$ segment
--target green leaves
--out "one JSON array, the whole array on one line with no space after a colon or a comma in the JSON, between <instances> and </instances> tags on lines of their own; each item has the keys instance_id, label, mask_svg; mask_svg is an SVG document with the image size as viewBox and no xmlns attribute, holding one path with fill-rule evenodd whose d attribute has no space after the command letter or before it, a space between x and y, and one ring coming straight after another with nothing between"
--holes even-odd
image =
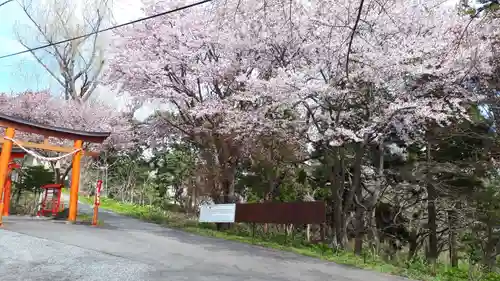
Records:
<instances>
[{"instance_id":1,"label":"green leaves","mask_svg":"<svg viewBox=\"0 0 500 281\"><path fill-rule=\"evenodd\" d=\"M180 188L183 182L192 175L195 165L196 154L190 147L183 145L177 145L165 151L156 154L151 161L154 168L156 168L156 177L155 181L156 187L159 193L160 197L164 197L166 194L169 186L173 186L176 190Z\"/></svg>"},{"instance_id":2,"label":"green leaves","mask_svg":"<svg viewBox=\"0 0 500 281\"><path fill-rule=\"evenodd\" d=\"M34 192L38 190L42 185L49 184L54 182L54 173L42 166L29 166L22 169L22 176L20 182L16 183L16 188L22 189L26 191L30 191Z\"/></svg>"}]
</instances>

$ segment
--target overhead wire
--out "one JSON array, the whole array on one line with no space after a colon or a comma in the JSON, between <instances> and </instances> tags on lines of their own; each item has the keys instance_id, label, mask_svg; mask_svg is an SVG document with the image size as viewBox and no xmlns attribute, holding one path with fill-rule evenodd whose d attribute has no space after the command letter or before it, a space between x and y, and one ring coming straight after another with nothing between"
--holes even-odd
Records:
<instances>
[{"instance_id":1,"label":"overhead wire","mask_svg":"<svg viewBox=\"0 0 500 281\"><path fill-rule=\"evenodd\" d=\"M55 42L40 46L13 53L6 55L0 56L0 59L11 57L38 50L57 45L84 38L100 33L129 25L143 21L166 15L184 10L207 3L214 0L204 0L198 2L177 8L156 14L131 21L106 28L93 31L86 34ZM3 2L0 6L4 4ZM9 2L13 0L7 1Z\"/></svg>"},{"instance_id":2,"label":"overhead wire","mask_svg":"<svg viewBox=\"0 0 500 281\"><path fill-rule=\"evenodd\" d=\"M0 3L0 7L4 5L13 1L14 0L8 0Z\"/></svg>"}]
</instances>

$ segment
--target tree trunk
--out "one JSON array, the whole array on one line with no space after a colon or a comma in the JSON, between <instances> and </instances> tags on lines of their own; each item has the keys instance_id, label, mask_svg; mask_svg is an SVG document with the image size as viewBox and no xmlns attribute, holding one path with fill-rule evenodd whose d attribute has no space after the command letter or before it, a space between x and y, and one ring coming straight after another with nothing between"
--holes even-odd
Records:
<instances>
[{"instance_id":1,"label":"tree trunk","mask_svg":"<svg viewBox=\"0 0 500 281\"><path fill-rule=\"evenodd\" d=\"M418 236L417 235L417 229L414 227L412 227L409 234L409 239L408 244L409 242L408 260L410 261L414 258L418 247L417 240Z\"/></svg>"},{"instance_id":2,"label":"tree trunk","mask_svg":"<svg viewBox=\"0 0 500 281\"><path fill-rule=\"evenodd\" d=\"M378 232L376 224L375 211L378 201L380 194L383 190L384 168L384 144L382 139L378 146L378 152L377 175L377 181L369 202L368 207L368 211L367 213L369 217L368 222L368 226L370 230L369 235L370 233L369 241L371 250L372 248L377 254L380 248L378 236Z\"/></svg>"},{"instance_id":3,"label":"tree trunk","mask_svg":"<svg viewBox=\"0 0 500 281\"><path fill-rule=\"evenodd\" d=\"M450 262L452 267L458 267L458 258L456 230L457 220L457 214L455 210L449 210L448 212L449 234L449 254Z\"/></svg>"},{"instance_id":4,"label":"tree trunk","mask_svg":"<svg viewBox=\"0 0 500 281\"><path fill-rule=\"evenodd\" d=\"M66 183L65 182L65 179L68 175L70 172L72 168L72 162L70 162L69 165L63 173L61 173L61 169L59 168L55 168L55 165L52 165L54 171L55 183L62 184Z\"/></svg>"},{"instance_id":5,"label":"tree trunk","mask_svg":"<svg viewBox=\"0 0 500 281\"><path fill-rule=\"evenodd\" d=\"M37 192L34 192L35 198L32 203L32 206L30 207L30 211L29 213L33 215L37 212L40 205L38 198L40 198L42 194Z\"/></svg>"},{"instance_id":6,"label":"tree trunk","mask_svg":"<svg viewBox=\"0 0 500 281\"><path fill-rule=\"evenodd\" d=\"M62 183L61 180L60 168L56 168L55 165L52 164L52 161L51 164L52 168L53 166L54 172L54 182L57 183Z\"/></svg>"},{"instance_id":7,"label":"tree trunk","mask_svg":"<svg viewBox=\"0 0 500 281\"><path fill-rule=\"evenodd\" d=\"M16 191L15 204L18 205L19 205L21 196L22 195L22 191L21 189L17 189Z\"/></svg>"},{"instance_id":8,"label":"tree trunk","mask_svg":"<svg viewBox=\"0 0 500 281\"><path fill-rule=\"evenodd\" d=\"M236 163L234 159L229 155L225 158L225 162L222 166L222 177L221 181L223 194L223 203L234 203L234 182L236 170ZM231 227L231 223L219 223L217 227L220 230L226 230Z\"/></svg>"},{"instance_id":9,"label":"tree trunk","mask_svg":"<svg viewBox=\"0 0 500 281\"><path fill-rule=\"evenodd\" d=\"M427 197L427 204L428 220L427 222L429 231L428 242L428 253L427 258L430 264L435 264L437 260L438 256L438 249L437 226L437 213L436 206L437 192L432 182L431 167L431 163L432 159L431 154L432 145L428 141L427 148L427 183L426 181L428 199Z\"/></svg>"},{"instance_id":10,"label":"tree trunk","mask_svg":"<svg viewBox=\"0 0 500 281\"><path fill-rule=\"evenodd\" d=\"M372 209L368 214L369 240L369 246L372 251L377 255L380 251L380 242L378 234L378 230L376 226L375 209L376 208L372 208Z\"/></svg>"},{"instance_id":11,"label":"tree trunk","mask_svg":"<svg viewBox=\"0 0 500 281\"><path fill-rule=\"evenodd\" d=\"M362 199L362 192L361 188L358 188L355 195L356 204L355 219L355 238L354 253L361 256L363 248L363 243L365 231L365 212L366 210L364 206L360 204L363 204Z\"/></svg>"},{"instance_id":12,"label":"tree trunk","mask_svg":"<svg viewBox=\"0 0 500 281\"><path fill-rule=\"evenodd\" d=\"M349 212L354 202L355 210L355 241L354 252L356 255L360 255L362 251L363 241L365 230L365 217L366 207L361 204L363 204L363 200L361 184L362 162L364 156L365 148L365 142L357 143L356 151L352 184L347 200L346 204L344 207L344 213ZM365 136L365 140L366 138L369 136Z\"/></svg>"},{"instance_id":13,"label":"tree trunk","mask_svg":"<svg viewBox=\"0 0 500 281\"><path fill-rule=\"evenodd\" d=\"M483 264L488 272L492 271L495 265L496 261L496 244L499 242L495 238L493 227L496 223L493 222L493 221L489 221L487 225L487 237L486 246L484 252L483 260Z\"/></svg>"},{"instance_id":14,"label":"tree trunk","mask_svg":"<svg viewBox=\"0 0 500 281\"><path fill-rule=\"evenodd\" d=\"M344 150L341 146L336 148L334 148L334 152L332 156L333 160L332 167L333 172L330 176L332 199L332 206L333 218L331 224L334 236L333 242L336 248L344 249L347 241L346 234L344 231L345 227L345 221L343 213L343 204L344 182L344 160ZM327 162L332 162L331 159Z\"/></svg>"}]
</instances>

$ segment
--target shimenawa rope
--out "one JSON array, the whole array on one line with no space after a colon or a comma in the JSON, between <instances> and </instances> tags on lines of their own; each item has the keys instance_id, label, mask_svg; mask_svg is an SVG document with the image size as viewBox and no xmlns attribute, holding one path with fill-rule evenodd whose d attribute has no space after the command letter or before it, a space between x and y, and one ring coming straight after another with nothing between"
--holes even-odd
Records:
<instances>
[{"instance_id":1,"label":"shimenawa rope","mask_svg":"<svg viewBox=\"0 0 500 281\"><path fill-rule=\"evenodd\" d=\"M54 157L46 157L39 154L34 151L28 149L23 146L17 141L16 140L9 137L4 136L4 139L10 140L11 141L18 146L27 153L40 160L49 161L57 161L64 158L72 155L80 151L82 151L82 149L76 149L76 150L66 154L60 156Z\"/></svg>"}]
</instances>

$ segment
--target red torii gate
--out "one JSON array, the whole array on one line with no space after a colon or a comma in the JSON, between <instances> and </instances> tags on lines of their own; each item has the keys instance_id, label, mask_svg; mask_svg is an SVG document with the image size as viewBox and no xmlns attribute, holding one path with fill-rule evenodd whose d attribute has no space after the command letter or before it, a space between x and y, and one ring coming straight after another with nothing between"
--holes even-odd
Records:
<instances>
[{"instance_id":1,"label":"red torii gate","mask_svg":"<svg viewBox=\"0 0 500 281\"><path fill-rule=\"evenodd\" d=\"M9 161L7 173L7 177L5 181L4 190L3 195L2 195L4 207L3 212L3 216L9 216L10 203L11 195L11 187L12 183L11 174L13 169L17 169L20 168L20 165L14 162L14 159L24 158L26 154L26 152L20 148L16 148L18 147L12 149L11 154Z\"/></svg>"},{"instance_id":2,"label":"red torii gate","mask_svg":"<svg viewBox=\"0 0 500 281\"><path fill-rule=\"evenodd\" d=\"M78 193L80 177L80 162L83 155L94 157L98 157L99 153L95 152L83 151L83 142L101 143L110 136L110 132L92 132L76 130L58 127L36 123L19 118L6 115L0 113L0 127L6 128L4 138L0 139L2 146L0 157L0 194L3 194L3 190L7 179L9 162L12 155L13 141L17 145L26 148L33 148L51 151L69 153L73 154L70 191L70 199L68 220L73 223L76 222L78 203ZM41 135L45 137L44 143L34 143L18 140L14 140L16 130ZM57 146L49 144L49 137L73 140L74 144L73 148ZM0 226L3 224L2 219L4 211L4 201L0 199Z\"/></svg>"}]
</instances>

